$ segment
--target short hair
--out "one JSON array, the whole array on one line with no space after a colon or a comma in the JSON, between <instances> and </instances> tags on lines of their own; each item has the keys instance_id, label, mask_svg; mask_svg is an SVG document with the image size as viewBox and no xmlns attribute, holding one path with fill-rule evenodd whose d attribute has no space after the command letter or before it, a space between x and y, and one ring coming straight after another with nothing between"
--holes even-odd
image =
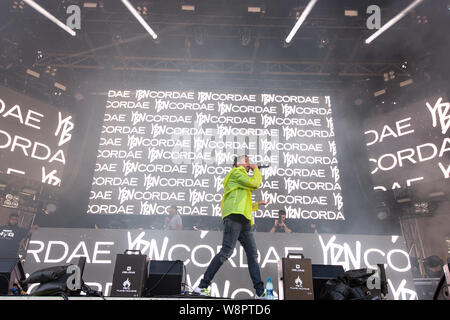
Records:
<instances>
[{"instance_id":1,"label":"short hair","mask_svg":"<svg viewBox=\"0 0 450 320\"><path fill-rule=\"evenodd\" d=\"M19 214L16 212L14 212L10 214L9 217L10 218L15 217L19 218Z\"/></svg>"},{"instance_id":2,"label":"short hair","mask_svg":"<svg viewBox=\"0 0 450 320\"><path fill-rule=\"evenodd\" d=\"M286 214L285 210L279 210L279 216L283 216L282 215L286 216Z\"/></svg>"},{"instance_id":3,"label":"short hair","mask_svg":"<svg viewBox=\"0 0 450 320\"><path fill-rule=\"evenodd\" d=\"M245 164L246 157L247 158L249 157L246 155L242 155L236 158L236 165L243 164Z\"/></svg>"}]
</instances>

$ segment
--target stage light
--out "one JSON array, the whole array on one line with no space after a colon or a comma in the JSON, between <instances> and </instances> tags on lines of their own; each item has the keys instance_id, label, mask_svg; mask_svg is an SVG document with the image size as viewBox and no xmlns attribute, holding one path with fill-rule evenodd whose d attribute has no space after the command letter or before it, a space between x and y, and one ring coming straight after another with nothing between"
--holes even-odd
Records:
<instances>
[{"instance_id":1,"label":"stage light","mask_svg":"<svg viewBox=\"0 0 450 320\"><path fill-rule=\"evenodd\" d=\"M122 2L133 15L140 23L152 37L153 39L157 39L158 36L157 35L144 19L141 16L131 4L128 0L121 0Z\"/></svg>"},{"instance_id":2,"label":"stage light","mask_svg":"<svg viewBox=\"0 0 450 320\"><path fill-rule=\"evenodd\" d=\"M242 46L246 46L250 44L251 40L251 32L249 28L244 28L240 29L240 36L241 44Z\"/></svg>"},{"instance_id":3,"label":"stage light","mask_svg":"<svg viewBox=\"0 0 450 320\"><path fill-rule=\"evenodd\" d=\"M396 202L401 204L403 203L406 203L411 201L411 198L407 197L401 197L403 198L398 198L397 197Z\"/></svg>"},{"instance_id":4,"label":"stage light","mask_svg":"<svg viewBox=\"0 0 450 320\"><path fill-rule=\"evenodd\" d=\"M67 87L57 82L55 82L54 85L55 87L64 91L66 91Z\"/></svg>"},{"instance_id":5,"label":"stage light","mask_svg":"<svg viewBox=\"0 0 450 320\"><path fill-rule=\"evenodd\" d=\"M263 11L261 7L248 7L248 12L251 13L261 13Z\"/></svg>"},{"instance_id":6,"label":"stage light","mask_svg":"<svg viewBox=\"0 0 450 320\"><path fill-rule=\"evenodd\" d=\"M75 101L80 101L84 99L84 95L80 93L76 93L74 96L74 98L77 100Z\"/></svg>"},{"instance_id":7,"label":"stage light","mask_svg":"<svg viewBox=\"0 0 450 320\"><path fill-rule=\"evenodd\" d=\"M385 73L383 74L384 78L384 81L387 82L387 81L395 79L395 72L392 70L387 73Z\"/></svg>"},{"instance_id":8,"label":"stage light","mask_svg":"<svg viewBox=\"0 0 450 320\"><path fill-rule=\"evenodd\" d=\"M355 17L358 16L358 11L356 10L345 10L345 16L351 17Z\"/></svg>"},{"instance_id":9,"label":"stage light","mask_svg":"<svg viewBox=\"0 0 450 320\"><path fill-rule=\"evenodd\" d=\"M318 48L322 49L328 46L329 42L329 38L325 36L321 36L323 37L320 37L318 45Z\"/></svg>"},{"instance_id":10,"label":"stage light","mask_svg":"<svg viewBox=\"0 0 450 320\"><path fill-rule=\"evenodd\" d=\"M289 43L293 40L292 39L302 24L306 19L312 9L317 2L319 0L310 0L310 1L303 12L302 13L291 31L284 42Z\"/></svg>"},{"instance_id":11,"label":"stage light","mask_svg":"<svg viewBox=\"0 0 450 320\"><path fill-rule=\"evenodd\" d=\"M77 36L76 35L75 31L70 28L55 17L43 8L33 0L22 0L33 8L40 13L56 24L64 30L73 36Z\"/></svg>"},{"instance_id":12,"label":"stage light","mask_svg":"<svg viewBox=\"0 0 450 320\"><path fill-rule=\"evenodd\" d=\"M3 203L3 206L11 208L18 208L20 199L18 196L14 196L13 194L7 194Z\"/></svg>"},{"instance_id":13,"label":"stage light","mask_svg":"<svg viewBox=\"0 0 450 320\"><path fill-rule=\"evenodd\" d=\"M395 202L403 207L408 207L408 208L412 207L412 203L411 203L415 197L412 192L413 191L409 188L398 188L393 190L393 194L394 196Z\"/></svg>"},{"instance_id":14,"label":"stage light","mask_svg":"<svg viewBox=\"0 0 450 320\"><path fill-rule=\"evenodd\" d=\"M399 86L402 87L409 85L413 83L413 79L410 79L400 82Z\"/></svg>"},{"instance_id":15,"label":"stage light","mask_svg":"<svg viewBox=\"0 0 450 320\"><path fill-rule=\"evenodd\" d=\"M388 206L385 202L381 202L376 208L376 215L379 220L384 220L390 217L390 210Z\"/></svg>"},{"instance_id":16,"label":"stage light","mask_svg":"<svg viewBox=\"0 0 450 320\"><path fill-rule=\"evenodd\" d=\"M282 40L282 44L283 48L287 48L293 43L289 42L289 43L284 40Z\"/></svg>"},{"instance_id":17,"label":"stage light","mask_svg":"<svg viewBox=\"0 0 450 320\"><path fill-rule=\"evenodd\" d=\"M402 69L407 69L408 63L407 61L404 61L401 66Z\"/></svg>"},{"instance_id":18,"label":"stage light","mask_svg":"<svg viewBox=\"0 0 450 320\"><path fill-rule=\"evenodd\" d=\"M52 203L48 203L44 211L45 214L50 214L55 212L57 207L56 206L56 205Z\"/></svg>"},{"instance_id":19,"label":"stage light","mask_svg":"<svg viewBox=\"0 0 450 320\"><path fill-rule=\"evenodd\" d=\"M147 6L143 5L145 6L137 6L137 10L139 14L143 15L147 15L148 10Z\"/></svg>"},{"instance_id":20,"label":"stage light","mask_svg":"<svg viewBox=\"0 0 450 320\"><path fill-rule=\"evenodd\" d=\"M375 191L373 201L374 199L374 204L376 217L380 220L384 220L391 217L391 210L393 198L393 193L392 189L387 191Z\"/></svg>"},{"instance_id":21,"label":"stage light","mask_svg":"<svg viewBox=\"0 0 450 320\"><path fill-rule=\"evenodd\" d=\"M183 4L182 6L181 4L181 9L184 11L195 11L195 5L187 5Z\"/></svg>"},{"instance_id":22,"label":"stage light","mask_svg":"<svg viewBox=\"0 0 450 320\"><path fill-rule=\"evenodd\" d=\"M429 212L429 204L426 202L416 202L418 203L414 203L413 205L415 213L420 214L428 214Z\"/></svg>"},{"instance_id":23,"label":"stage light","mask_svg":"<svg viewBox=\"0 0 450 320\"><path fill-rule=\"evenodd\" d=\"M85 8L95 8L99 7L100 8L104 8L104 5L103 0L98 0L100 1L84 1L83 6Z\"/></svg>"},{"instance_id":24,"label":"stage light","mask_svg":"<svg viewBox=\"0 0 450 320\"><path fill-rule=\"evenodd\" d=\"M13 1L12 6L11 4L11 9L14 11L23 12L24 6L24 2L23 0L19 1L15 1L17 0Z\"/></svg>"},{"instance_id":25,"label":"stage light","mask_svg":"<svg viewBox=\"0 0 450 320\"><path fill-rule=\"evenodd\" d=\"M386 93L386 89L384 89L374 92L374 96L376 97L382 95Z\"/></svg>"},{"instance_id":26,"label":"stage light","mask_svg":"<svg viewBox=\"0 0 450 320\"><path fill-rule=\"evenodd\" d=\"M195 27L193 31L194 33L194 39L198 46L199 44L200 46L204 44L206 40L207 35L205 29L201 27Z\"/></svg>"},{"instance_id":27,"label":"stage light","mask_svg":"<svg viewBox=\"0 0 450 320\"><path fill-rule=\"evenodd\" d=\"M38 192L36 190L28 188L23 188L21 192L22 193L29 195L34 195Z\"/></svg>"},{"instance_id":28,"label":"stage light","mask_svg":"<svg viewBox=\"0 0 450 320\"><path fill-rule=\"evenodd\" d=\"M381 212L380 210L377 214L377 218L380 220L385 220L388 216L388 215L387 211L383 210Z\"/></svg>"},{"instance_id":29,"label":"stage light","mask_svg":"<svg viewBox=\"0 0 450 320\"><path fill-rule=\"evenodd\" d=\"M42 60L44 57L43 52L42 50L38 50L37 53L37 60Z\"/></svg>"},{"instance_id":30,"label":"stage light","mask_svg":"<svg viewBox=\"0 0 450 320\"><path fill-rule=\"evenodd\" d=\"M354 100L354 104L357 105L362 105L363 101L361 98L358 98Z\"/></svg>"},{"instance_id":31,"label":"stage light","mask_svg":"<svg viewBox=\"0 0 450 320\"><path fill-rule=\"evenodd\" d=\"M444 196L445 194L444 192L441 191L437 192L429 193L428 196L433 198L438 197Z\"/></svg>"},{"instance_id":32,"label":"stage light","mask_svg":"<svg viewBox=\"0 0 450 320\"><path fill-rule=\"evenodd\" d=\"M415 1L389 21L373 34L368 38L365 41L366 44L369 44L379 36L393 25L403 18L406 14L422 2L424 1L422 0L415 0Z\"/></svg>"},{"instance_id":33,"label":"stage light","mask_svg":"<svg viewBox=\"0 0 450 320\"><path fill-rule=\"evenodd\" d=\"M47 66L44 72L52 76L56 76L57 69L56 67L48 66Z\"/></svg>"},{"instance_id":34,"label":"stage light","mask_svg":"<svg viewBox=\"0 0 450 320\"><path fill-rule=\"evenodd\" d=\"M37 78L40 78L40 74L39 73L34 71L30 69L27 69L26 73Z\"/></svg>"},{"instance_id":35,"label":"stage light","mask_svg":"<svg viewBox=\"0 0 450 320\"><path fill-rule=\"evenodd\" d=\"M418 16L416 17L417 23L422 24L427 24L428 22L428 17L426 16Z\"/></svg>"}]
</instances>

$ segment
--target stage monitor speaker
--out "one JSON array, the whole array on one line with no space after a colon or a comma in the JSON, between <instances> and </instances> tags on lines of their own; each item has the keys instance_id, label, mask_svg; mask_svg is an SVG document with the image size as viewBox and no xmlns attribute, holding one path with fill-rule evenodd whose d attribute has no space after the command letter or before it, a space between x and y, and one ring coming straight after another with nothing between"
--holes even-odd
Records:
<instances>
[{"instance_id":1,"label":"stage monitor speaker","mask_svg":"<svg viewBox=\"0 0 450 320\"><path fill-rule=\"evenodd\" d=\"M450 263L449 263L443 266L444 273L441 277L441 278L437 286L433 296L433 300L450 300Z\"/></svg>"},{"instance_id":2,"label":"stage monitor speaker","mask_svg":"<svg viewBox=\"0 0 450 320\"><path fill-rule=\"evenodd\" d=\"M111 290L111 296L122 297L139 297L143 296L145 287L146 267L147 262L146 259L146 255L142 255L139 250L126 250L124 254L117 254L116 259ZM134 251L140 252L137 254L127 254L127 252L132 252Z\"/></svg>"},{"instance_id":3,"label":"stage monitor speaker","mask_svg":"<svg viewBox=\"0 0 450 320\"><path fill-rule=\"evenodd\" d=\"M306 259L302 253L289 253L287 257L278 261L278 292L280 300L314 300L314 291L312 275L311 259L307 258ZM299 256L302 258L294 258L291 256Z\"/></svg>"},{"instance_id":4,"label":"stage monitor speaker","mask_svg":"<svg viewBox=\"0 0 450 320\"><path fill-rule=\"evenodd\" d=\"M25 280L25 275L22 264L19 258L0 258L0 295L8 295L15 294L11 291L15 288L19 290L25 290L28 288L23 288L21 282Z\"/></svg>"},{"instance_id":5,"label":"stage monitor speaker","mask_svg":"<svg viewBox=\"0 0 450 320\"><path fill-rule=\"evenodd\" d=\"M183 263L181 260L171 261L161 261L151 260L148 265L148 272L146 286L146 296L157 296L178 295L181 293L181 289L183 270Z\"/></svg>"},{"instance_id":6,"label":"stage monitor speaker","mask_svg":"<svg viewBox=\"0 0 450 320\"><path fill-rule=\"evenodd\" d=\"M336 279L344 274L344 268L340 265L324 265L312 264L312 273L314 293L314 299L318 301L320 296L323 288L328 280L332 279Z\"/></svg>"}]
</instances>

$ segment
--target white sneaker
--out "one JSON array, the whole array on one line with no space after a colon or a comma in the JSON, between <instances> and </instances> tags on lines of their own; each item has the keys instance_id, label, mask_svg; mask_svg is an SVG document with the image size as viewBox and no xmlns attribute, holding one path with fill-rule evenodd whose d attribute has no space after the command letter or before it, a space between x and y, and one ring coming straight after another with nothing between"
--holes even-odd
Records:
<instances>
[{"instance_id":1,"label":"white sneaker","mask_svg":"<svg viewBox=\"0 0 450 320\"><path fill-rule=\"evenodd\" d=\"M265 291L263 294L259 296L260 295L255 294L255 297L253 297L257 300L265 300L267 299Z\"/></svg>"},{"instance_id":2,"label":"white sneaker","mask_svg":"<svg viewBox=\"0 0 450 320\"><path fill-rule=\"evenodd\" d=\"M211 293L209 289L207 288L202 288L196 287L194 290L194 294L198 294L202 296L211 296Z\"/></svg>"}]
</instances>

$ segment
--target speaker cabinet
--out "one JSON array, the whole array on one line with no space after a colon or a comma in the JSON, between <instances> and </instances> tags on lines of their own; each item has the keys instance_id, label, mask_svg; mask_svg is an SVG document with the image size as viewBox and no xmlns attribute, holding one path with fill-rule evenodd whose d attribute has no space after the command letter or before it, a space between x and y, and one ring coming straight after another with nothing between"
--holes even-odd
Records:
<instances>
[{"instance_id":1,"label":"speaker cabinet","mask_svg":"<svg viewBox=\"0 0 450 320\"><path fill-rule=\"evenodd\" d=\"M175 261L161 261L151 260L148 265L148 272L146 286L146 296L156 296L179 295L181 292L181 287L183 272L183 262L179 260Z\"/></svg>"},{"instance_id":2,"label":"speaker cabinet","mask_svg":"<svg viewBox=\"0 0 450 320\"><path fill-rule=\"evenodd\" d=\"M136 251L134 250L128 250L123 254L118 254L116 258L111 291L111 296L120 297L140 297L144 295L144 290L146 275L146 255L138 254L125 254L129 251Z\"/></svg>"},{"instance_id":3,"label":"speaker cabinet","mask_svg":"<svg viewBox=\"0 0 450 320\"><path fill-rule=\"evenodd\" d=\"M336 279L344 274L344 270L342 266L338 265L324 265L312 264L312 273L314 292L314 300L319 300L320 295L323 288L328 280L332 279Z\"/></svg>"},{"instance_id":4,"label":"speaker cabinet","mask_svg":"<svg viewBox=\"0 0 450 320\"><path fill-rule=\"evenodd\" d=\"M292 258L290 253L288 256L278 261L278 286L279 284L278 292L280 300L314 300L314 290L312 276L312 272L311 259L307 258L304 258L303 254L292 254L294 255L298 255L302 258Z\"/></svg>"}]
</instances>

